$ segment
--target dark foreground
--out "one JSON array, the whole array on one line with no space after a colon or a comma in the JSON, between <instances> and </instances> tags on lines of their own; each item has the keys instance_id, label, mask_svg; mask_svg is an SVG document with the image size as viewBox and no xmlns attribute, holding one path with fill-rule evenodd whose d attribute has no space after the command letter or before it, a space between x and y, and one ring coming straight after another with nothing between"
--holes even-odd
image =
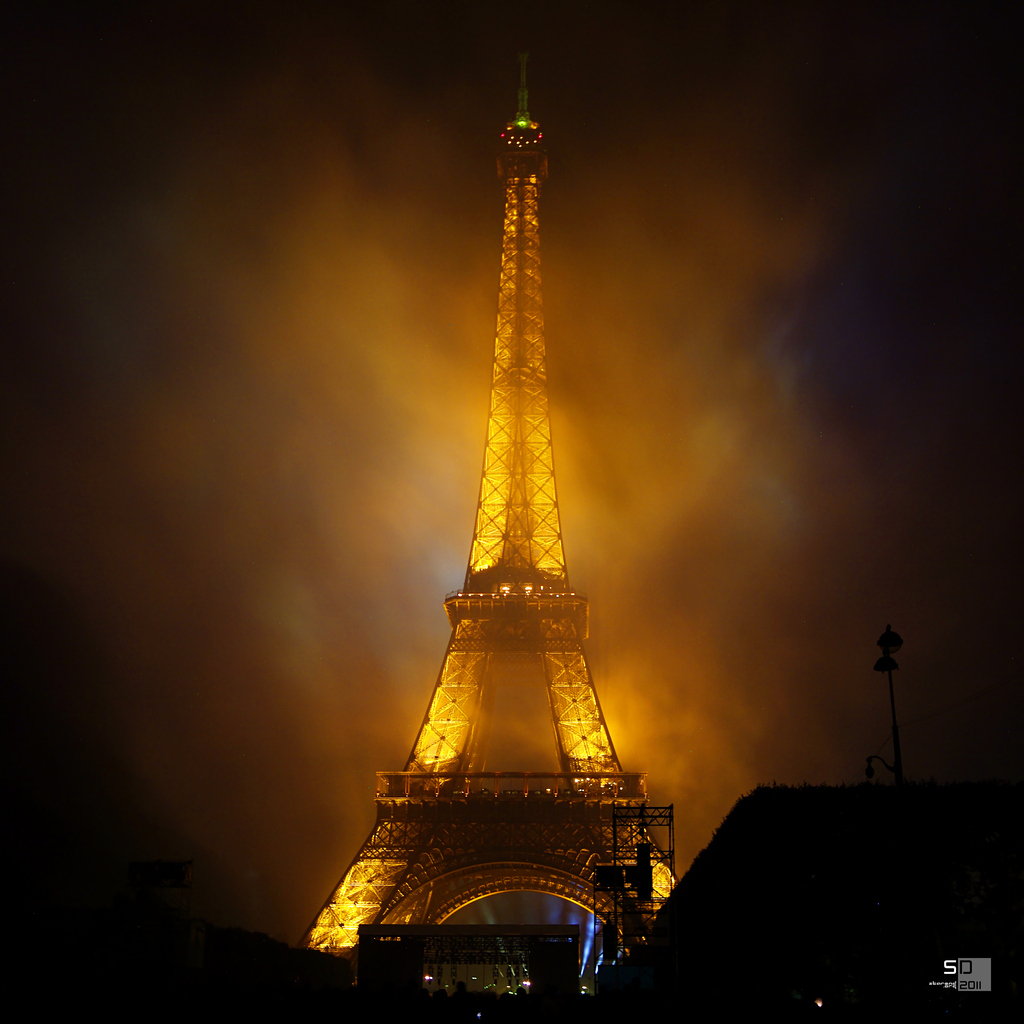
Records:
<instances>
[{"instance_id":1,"label":"dark foreground","mask_svg":"<svg viewBox=\"0 0 1024 1024\"><path fill-rule=\"evenodd\" d=\"M36 1011L95 1007L111 1018L202 1020L244 1014L317 1015L317 1020L539 1021L626 1021L658 1015L696 1021L741 1018L880 1020L1019 1020L1024 930L1024 784L979 783L946 786L762 787L740 800L677 886L671 902L674 945L653 958L658 989L600 993L595 997L550 992L508 996L461 992L440 998L421 991L369 992L354 986L349 962L322 953L293 949L264 935L212 926L172 914L141 892L104 911L72 911L50 907L17 908L16 950L7 961L8 994L28 993ZM965 957L992 959L992 992L959 992L946 987L945 963Z\"/></svg>"}]
</instances>

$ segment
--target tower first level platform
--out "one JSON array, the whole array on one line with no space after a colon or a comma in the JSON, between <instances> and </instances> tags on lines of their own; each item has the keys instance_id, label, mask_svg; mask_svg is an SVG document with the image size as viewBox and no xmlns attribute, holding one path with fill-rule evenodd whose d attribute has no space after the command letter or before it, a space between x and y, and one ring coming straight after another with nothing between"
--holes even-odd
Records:
<instances>
[{"instance_id":1,"label":"tower first level platform","mask_svg":"<svg viewBox=\"0 0 1024 1024\"><path fill-rule=\"evenodd\" d=\"M482 897L505 891L537 891L560 896L606 918L611 909L610 896L594 891L596 865L613 859L613 807L646 803L646 776L638 773L598 773L592 774L507 772L485 773L396 772L378 774L375 828L312 927L307 945L341 954L357 943L359 924L440 924L459 908ZM654 880L657 894L667 896L673 884L670 870L659 864Z\"/></svg>"}]
</instances>

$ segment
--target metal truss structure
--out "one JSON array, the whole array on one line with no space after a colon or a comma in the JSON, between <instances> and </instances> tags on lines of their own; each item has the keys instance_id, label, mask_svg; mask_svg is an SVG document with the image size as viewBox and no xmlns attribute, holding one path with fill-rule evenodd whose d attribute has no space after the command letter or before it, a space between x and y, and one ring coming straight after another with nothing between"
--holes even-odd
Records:
<instances>
[{"instance_id":1,"label":"metal truss structure","mask_svg":"<svg viewBox=\"0 0 1024 1024\"><path fill-rule=\"evenodd\" d=\"M363 925L359 930L361 984L370 989L399 988L422 979L428 991L457 988L458 981L480 983L472 988L495 993L530 987L535 977L544 985L553 983L569 990L577 976L580 951L580 925L513 925L432 926L428 925Z\"/></svg>"},{"instance_id":2,"label":"metal truss structure","mask_svg":"<svg viewBox=\"0 0 1024 1024\"><path fill-rule=\"evenodd\" d=\"M605 963L617 962L621 953L625 960L637 963L646 951L669 944L671 929L665 910L673 907L670 895L674 877L674 818L672 805L662 807L618 804L612 809L612 856L610 864L600 865L596 873L598 891L603 891L612 897L611 928L606 929ZM652 842L651 829L659 829L660 845ZM619 944L616 950L609 949L610 940Z\"/></svg>"},{"instance_id":3,"label":"metal truss structure","mask_svg":"<svg viewBox=\"0 0 1024 1024\"><path fill-rule=\"evenodd\" d=\"M362 924L437 924L466 903L505 890L552 892L606 917L613 912L613 897L594 893L595 866L614 857L614 806L642 806L646 801L645 775L623 773L604 718L582 646L588 634L588 603L569 584L562 542L548 409L539 252L538 199L548 169L540 129L526 111L525 65L517 116L503 131L498 169L505 186L505 218L490 412L476 522L464 587L444 601L453 632L405 772L378 775L376 827L306 933L304 945L341 954L354 948ZM554 774L484 772L494 694L509 666L530 672L547 693L559 771ZM661 872L655 883L666 896L673 883L671 872Z\"/></svg>"}]
</instances>

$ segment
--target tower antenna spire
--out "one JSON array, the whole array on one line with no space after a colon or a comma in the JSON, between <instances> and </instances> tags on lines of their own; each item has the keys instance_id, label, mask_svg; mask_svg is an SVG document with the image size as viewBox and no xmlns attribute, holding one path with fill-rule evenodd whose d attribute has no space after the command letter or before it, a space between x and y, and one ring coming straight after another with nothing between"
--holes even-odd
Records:
<instances>
[{"instance_id":1,"label":"tower antenna spire","mask_svg":"<svg viewBox=\"0 0 1024 1024\"><path fill-rule=\"evenodd\" d=\"M518 109L516 117L516 123L520 126L528 126L531 121L528 109L528 92L526 84L526 65L529 58L529 53L519 53L519 59L521 72L520 79L520 84L518 92Z\"/></svg>"}]
</instances>

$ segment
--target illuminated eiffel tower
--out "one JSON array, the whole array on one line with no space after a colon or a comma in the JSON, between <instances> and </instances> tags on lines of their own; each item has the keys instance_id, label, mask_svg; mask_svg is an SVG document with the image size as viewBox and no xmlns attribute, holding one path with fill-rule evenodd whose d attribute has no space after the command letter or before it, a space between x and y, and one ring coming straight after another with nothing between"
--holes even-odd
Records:
<instances>
[{"instance_id":1,"label":"illuminated eiffel tower","mask_svg":"<svg viewBox=\"0 0 1024 1024\"><path fill-rule=\"evenodd\" d=\"M588 601L570 586L565 562L556 493L548 409L539 252L538 199L548 169L541 131L528 113L524 57L517 115L501 134L499 174L505 184L505 215L491 403L476 523L464 587L444 601L453 632L427 710L404 771L378 774L375 828L305 934L304 946L342 954L356 945L361 924L437 924L467 903L498 892L530 890L555 894L607 917L614 912L610 896L594 891L595 865L613 860L613 805L637 806L646 803L646 775L621 771L582 648L588 633ZM495 692L504 681L520 684L529 678L546 689L559 770L551 773L484 771ZM666 897L674 881L666 861L654 859L654 894ZM641 826L632 843L648 841Z\"/></svg>"}]
</instances>

